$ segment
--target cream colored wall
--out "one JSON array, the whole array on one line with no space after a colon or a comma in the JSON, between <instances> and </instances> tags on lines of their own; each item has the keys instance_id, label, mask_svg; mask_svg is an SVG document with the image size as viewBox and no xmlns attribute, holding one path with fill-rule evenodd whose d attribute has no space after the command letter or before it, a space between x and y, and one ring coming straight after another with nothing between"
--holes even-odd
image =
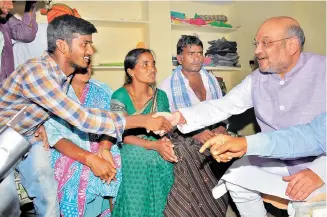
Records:
<instances>
[{"instance_id":1,"label":"cream colored wall","mask_svg":"<svg viewBox=\"0 0 327 217\"><path fill-rule=\"evenodd\" d=\"M171 71L171 56L169 55L171 52L170 46L171 42L170 33L170 16L169 1L163 1L161 2L149 2L148 9L149 7L149 22L150 20L149 28L150 48L154 51L156 58L156 63L158 71L157 74L157 83L159 84Z\"/></svg>"}]
</instances>

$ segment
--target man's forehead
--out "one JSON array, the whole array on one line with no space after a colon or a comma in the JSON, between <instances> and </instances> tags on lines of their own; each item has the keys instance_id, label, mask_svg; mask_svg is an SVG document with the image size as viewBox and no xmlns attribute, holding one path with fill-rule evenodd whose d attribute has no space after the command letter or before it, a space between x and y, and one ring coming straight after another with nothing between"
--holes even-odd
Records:
<instances>
[{"instance_id":1,"label":"man's forehead","mask_svg":"<svg viewBox=\"0 0 327 217\"><path fill-rule=\"evenodd\" d=\"M262 26L258 31L255 38L258 40L261 39L261 40L266 39L280 37L284 37L285 33L285 27L273 25L274 26L265 26L267 27Z\"/></svg>"}]
</instances>

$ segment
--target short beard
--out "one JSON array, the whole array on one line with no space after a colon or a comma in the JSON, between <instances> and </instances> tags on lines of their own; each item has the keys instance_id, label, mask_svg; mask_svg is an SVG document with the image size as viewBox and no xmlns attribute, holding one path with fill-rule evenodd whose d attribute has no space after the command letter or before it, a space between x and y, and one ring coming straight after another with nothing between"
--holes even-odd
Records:
<instances>
[{"instance_id":1,"label":"short beard","mask_svg":"<svg viewBox=\"0 0 327 217\"><path fill-rule=\"evenodd\" d=\"M279 74L283 72L285 68L286 69L287 68L287 64L285 63L280 63L276 66L267 68L266 70L262 70L259 65L259 68L260 72L264 73Z\"/></svg>"},{"instance_id":2,"label":"short beard","mask_svg":"<svg viewBox=\"0 0 327 217\"><path fill-rule=\"evenodd\" d=\"M79 73L83 74L87 73L88 67L82 67L72 62L68 63L70 64L70 66L74 68L74 73Z\"/></svg>"},{"instance_id":3,"label":"short beard","mask_svg":"<svg viewBox=\"0 0 327 217\"><path fill-rule=\"evenodd\" d=\"M80 74L84 75L88 73L88 68L84 68L80 67L79 68L75 68L74 74Z\"/></svg>"}]
</instances>

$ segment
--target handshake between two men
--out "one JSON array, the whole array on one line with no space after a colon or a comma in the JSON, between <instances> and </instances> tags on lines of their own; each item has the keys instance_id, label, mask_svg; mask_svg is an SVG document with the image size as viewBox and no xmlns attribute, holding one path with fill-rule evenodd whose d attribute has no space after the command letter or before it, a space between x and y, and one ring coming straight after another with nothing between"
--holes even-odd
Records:
<instances>
[{"instance_id":1,"label":"handshake between two men","mask_svg":"<svg viewBox=\"0 0 327 217\"><path fill-rule=\"evenodd\" d=\"M152 118L154 118L155 119L154 124L158 123L158 125L151 126L153 124L152 123L148 125L150 127L146 127L146 128L149 132L150 130L154 132L156 134L162 136L164 135L173 129L173 127L174 127L180 124L184 124L185 123L185 119L183 117L180 112L175 112L171 113L167 112L158 112L153 114L152 113Z\"/></svg>"}]
</instances>

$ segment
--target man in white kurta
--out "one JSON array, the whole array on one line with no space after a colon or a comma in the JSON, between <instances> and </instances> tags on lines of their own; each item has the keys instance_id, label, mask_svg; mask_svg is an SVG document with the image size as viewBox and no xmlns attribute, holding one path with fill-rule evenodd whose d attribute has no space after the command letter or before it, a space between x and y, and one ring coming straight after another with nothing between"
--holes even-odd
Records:
<instances>
[{"instance_id":1,"label":"man in white kurta","mask_svg":"<svg viewBox=\"0 0 327 217\"><path fill-rule=\"evenodd\" d=\"M186 133L223 120L233 115L242 113L249 108L254 107L257 120L261 128L262 132L266 132L280 129L298 124L308 123L316 116L326 111L326 68L325 57L309 53L303 53L302 49L305 41L304 34L297 21L288 17L274 17L266 21L260 26L255 39L255 52L260 67L242 81L242 82L221 99L202 102L192 107L180 109L169 117L172 122L179 123L179 128L182 132ZM285 189L295 186L292 190L298 195L309 189L301 189L304 183L311 183L309 188L312 193L309 197L320 191L325 192L326 168L326 157L324 155L317 158L304 158L286 161L262 159L254 156L243 158L235 162L222 178L235 203L241 215L247 217L266 217L266 213L260 193L265 193L289 199ZM219 197L222 189L220 185L212 191L215 197Z\"/></svg>"}]
</instances>

